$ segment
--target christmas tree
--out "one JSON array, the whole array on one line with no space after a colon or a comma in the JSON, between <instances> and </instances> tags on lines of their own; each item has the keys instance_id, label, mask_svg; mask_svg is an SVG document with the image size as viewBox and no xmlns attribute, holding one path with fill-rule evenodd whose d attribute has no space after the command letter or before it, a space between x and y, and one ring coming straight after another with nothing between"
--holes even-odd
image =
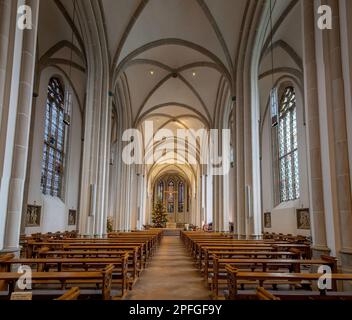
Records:
<instances>
[{"instance_id":1,"label":"christmas tree","mask_svg":"<svg viewBox=\"0 0 352 320\"><path fill-rule=\"evenodd\" d=\"M107 220L107 233L109 233L113 232L113 221L112 217L108 217Z\"/></svg>"},{"instance_id":2,"label":"christmas tree","mask_svg":"<svg viewBox=\"0 0 352 320\"><path fill-rule=\"evenodd\" d=\"M168 220L167 219L167 213L164 211L166 211L161 200L157 200L159 201L155 204L152 214L152 221L153 223L155 228L164 228Z\"/></svg>"}]
</instances>

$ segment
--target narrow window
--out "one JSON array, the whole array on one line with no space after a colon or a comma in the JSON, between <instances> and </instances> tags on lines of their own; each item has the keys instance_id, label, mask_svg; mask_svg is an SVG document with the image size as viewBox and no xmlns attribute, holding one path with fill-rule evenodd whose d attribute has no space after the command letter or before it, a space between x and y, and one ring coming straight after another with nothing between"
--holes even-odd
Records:
<instances>
[{"instance_id":1,"label":"narrow window","mask_svg":"<svg viewBox=\"0 0 352 320\"><path fill-rule=\"evenodd\" d=\"M64 151L65 143L65 125L63 121L64 119L64 89L62 84L58 78L52 77L49 82L46 105L45 118L45 125L44 142L42 163L41 182L41 189L43 194L50 195L56 197L62 198L62 191L64 168L64 159L65 155Z\"/></svg>"},{"instance_id":2,"label":"narrow window","mask_svg":"<svg viewBox=\"0 0 352 320\"><path fill-rule=\"evenodd\" d=\"M280 198L281 202L285 202L298 199L300 197L299 184L299 171L298 148L297 125L296 102L296 95L293 87L287 87L285 90L280 102L279 129L279 162L280 184Z\"/></svg>"}]
</instances>

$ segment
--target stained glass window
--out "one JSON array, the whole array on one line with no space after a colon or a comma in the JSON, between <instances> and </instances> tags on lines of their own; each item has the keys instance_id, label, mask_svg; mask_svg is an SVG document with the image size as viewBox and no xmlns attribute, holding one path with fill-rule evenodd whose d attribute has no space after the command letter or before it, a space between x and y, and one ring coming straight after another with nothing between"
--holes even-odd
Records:
<instances>
[{"instance_id":1,"label":"stained glass window","mask_svg":"<svg viewBox=\"0 0 352 320\"><path fill-rule=\"evenodd\" d=\"M184 184L183 182L179 182L178 191L178 212L181 213L184 211Z\"/></svg>"},{"instance_id":2,"label":"stained glass window","mask_svg":"<svg viewBox=\"0 0 352 320\"><path fill-rule=\"evenodd\" d=\"M174 193L175 185L173 181L169 181L168 185L167 202L168 202L167 205L168 213L173 213L174 211Z\"/></svg>"},{"instance_id":3,"label":"stained glass window","mask_svg":"<svg viewBox=\"0 0 352 320\"><path fill-rule=\"evenodd\" d=\"M163 202L164 202L164 182L162 181L160 181L158 187L157 198Z\"/></svg>"},{"instance_id":4,"label":"stained glass window","mask_svg":"<svg viewBox=\"0 0 352 320\"><path fill-rule=\"evenodd\" d=\"M281 99L280 104L279 135L279 162L280 184L280 198L281 202L285 202L298 199L300 195L299 186L299 171L298 148L297 128L296 97L294 87L287 87Z\"/></svg>"},{"instance_id":5,"label":"stained glass window","mask_svg":"<svg viewBox=\"0 0 352 320\"><path fill-rule=\"evenodd\" d=\"M63 172L65 138L64 109L64 89L59 79L54 77L50 79L48 87L45 116L45 128L43 153L41 179L41 189L43 194L45 194L61 198L62 194Z\"/></svg>"}]
</instances>

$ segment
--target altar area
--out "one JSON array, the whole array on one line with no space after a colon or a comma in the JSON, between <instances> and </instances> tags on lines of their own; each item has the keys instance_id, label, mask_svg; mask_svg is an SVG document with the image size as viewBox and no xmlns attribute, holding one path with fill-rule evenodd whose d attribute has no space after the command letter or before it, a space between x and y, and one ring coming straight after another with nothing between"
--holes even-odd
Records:
<instances>
[{"instance_id":1,"label":"altar area","mask_svg":"<svg viewBox=\"0 0 352 320\"><path fill-rule=\"evenodd\" d=\"M184 228L185 227L179 227L177 223L173 223L169 222L171 223L167 223L165 228L151 228L153 231L153 229L158 230L162 230L164 236L180 236L182 230L183 232Z\"/></svg>"}]
</instances>

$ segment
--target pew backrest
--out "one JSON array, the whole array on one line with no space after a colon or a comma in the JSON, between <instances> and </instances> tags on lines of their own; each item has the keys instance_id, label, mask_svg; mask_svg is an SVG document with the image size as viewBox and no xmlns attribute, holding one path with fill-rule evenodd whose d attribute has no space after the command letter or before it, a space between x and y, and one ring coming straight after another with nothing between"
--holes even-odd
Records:
<instances>
[{"instance_id":1,"label":"pew backrest","mask_svg":"<svg viewBox=\"0 0 352 320\"><path fill-rule=\"evenodd\" d=\"M110 264L102 271L103 277L102 292L103 300L111 300L111 292L112 278L112 274L114 269L114 265Z\"/></svg>"},{"instance_id":2,"label":"pew backrest","mask_svg":"<svg viewBox=\"0 0 352 320\"><path fill-rule=\"evenodd\" d=\"M266 290L262 287L257 287L256 291L256 295L259 300L270 301L281 300L281 299L275 296Z\"/></svg>"},{"instance_id":3,"label":"pew backrest","mask_svg":"<svg viewBox=\"0 0 352 320\"><path fill-rule=\"evenodd\" d=\"M74 287L72 288L64 294L55 300L62 301L67 300L65 301L73 300L77 300L80 294L80 291L78 287Z\"/></svg>"}]
</instances>

